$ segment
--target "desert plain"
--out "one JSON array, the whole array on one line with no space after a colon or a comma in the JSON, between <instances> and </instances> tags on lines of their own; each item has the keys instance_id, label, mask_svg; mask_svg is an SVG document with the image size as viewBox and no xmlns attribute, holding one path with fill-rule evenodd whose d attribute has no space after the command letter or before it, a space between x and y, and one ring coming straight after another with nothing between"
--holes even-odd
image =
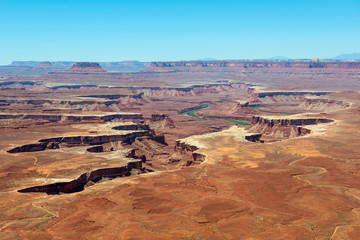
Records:
<instances>
[{"instance_id":1,"label":"desert plain","mask_svg":"<svg viewBox=\"0 0 360 240\"><path fill-rule=\"evenodd\" d=\"M15 65L2 68L0 80L0 239L360 239L360 62L342 61L313 61L201 61L140 63L136 62L114 63L74 63L71 67L47 62L32 66Z\"/></svg>"}]
</instances>

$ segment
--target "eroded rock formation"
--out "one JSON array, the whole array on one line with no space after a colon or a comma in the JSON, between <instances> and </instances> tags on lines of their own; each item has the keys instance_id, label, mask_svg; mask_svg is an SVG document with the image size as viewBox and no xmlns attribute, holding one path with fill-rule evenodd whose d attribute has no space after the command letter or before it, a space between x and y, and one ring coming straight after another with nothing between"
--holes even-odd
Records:
<instances>
[{"instance_id":1,"label":"eroded rock formation","mask_svg":"<svg viewBox=\"0 0 360 240\"><path fill-rule=\"evenodd\" d=\"M324 68L329 69L360 69L360 62L325 62L303 61L295 61L291 62L285 61L271 61L263 60L257 61L235 60L221 60L219 61L190 61L168 62L152 62L150 66L146 69L144 71L188 71L236 71L250 69L261 69L262 71L267 70L278 69L290 69L294 70L299 69L320 69Z\"/></svg>"},{"instance_id":2,"label":"eroded rock formation","mask_svg":"<svg viewBox=\"0 0 360 240\"><path fill-rule=\"evenodd\" d=\"M17 191L22 193L37 192L44 192L50 195L62 193L71 193L78 192L84 190L85 185L91 182L97 182L104 177L108 178L112 178L126 176L131 176L131 169L137 169L143 172L145 171L142 167L143 160L139 159L140 160L133 160L128 162L125 166L110 168L101 169L97 169L93 171L85 173L76 179L69 182L62 182L56 183L40 186L36 186L19 190Z\"/></svg>"},{"instance_id":3,"label":"eroded rock formation","mask_svg":"<svg viewBox=\"0 0 360 240\"><path fill-rule=\"evenodd\" d=\"M26 152L43 151L47 149L56 149L60 148L59 145L59 143L55 142L45 142L41 143L29 144L18 147L15 148L7 151L7 152L12 153Z\"/></svg>"},{"instance_id":4,"label":"eroded rock formation","mask_svg":"<svg viewBox=\"0 0 360 240\"><path fill-rule=\"evenodd\" d=\"M277 117L267 118L258 116L254 116L252 119L252 124L259 124L266 125L270 127L277 126L281 126L300 125L311 125L321 123L328 123L333 122L333 120L324 118L293 118L295 119L288 118L290 119L282 118L275 118Z\"/></svg>"},{"instance_id":5,"label":"eroded rock formation","mask_svg":"<svg viewBox=\"0 0 360 240\"><path fill-rule=\"evenodd\" d=\"M55 66L50 63L52 62L46 61L45 62L41 62L34 68L55 68Z\"/></svg>"},{"instance_id":6,"label":"eroded rock formation","mask_svg":"<svg viewBox=\"0 0 360 240\"><path fill-rule=\"evenodd\" d=\"M233 83L231 84L215 84L195 85L190 87L182 88L148 88L141 90L144 92L145 96L154 97L165 97L169 96L173 97L180 96L194 96L215 93L223 92L231 90L236 89L244 91L253 91L250 89L252 85L243 83Z\"/></svg>"},{"instance_id":7,"label":"eroded rock formation","mask_svg":"<svg viewBox=\"0 0 360 240\"><path fill-rule=\"evenodd\" d=\"M162 130L166 128L175 128L174 122L168 115L164 114L152 114L151 118L145 121L146 123L151 129Z\"/></svg>"},{"instance_id":8,"label":"eroded rock formation","mask_svg":"<svg viewBox=\"0 0 360 240\"><path fill-rule=\"evenodd\" d=\"M275 104L280 103L289 104L300 103L306 100L306 96L319 96L323 95L330 94L329 92L262 92L257 94L258 99L256 100L259 102L267 104Z\"/></svg>"},{"instance_id":9,"label":"eroded rock formation","mask_svg":"<svg viewBox=\"0 0 360 240\"><path fill-rule=\"evenodd\" d=\"M170 161L174 163L179 162L179 164L186 166L189 166L201 164L205 159L206 156L200 153L196 152L195 151L199 149L199 148L193 145L191 145L180 140L177 140L176 143L174 150L175 153L171 155Z\"/></svg>"},{"instance_id":10,"label":"eroded rock formation","mask_svg":"<svg viewBox=\"0 0 360 240\"><path fill-rule=\"evenodd\" d=\"M111 129L118 130L150 130L150 127L148 125L142 124L125 124L127 125L122 125L114 127Z\"/></svg>"},{"instance_id":11,"label":"eroded rock formation","mask_svg":"<svg viewBox=\"0 0 360 240\"><path fill-rule=\"evenodd\" d=\"M324 118L285 118L267 117L254 116L252 119L252 123L249 129L250 132L259 133L263 134L261 139L273 140L277 140L281 139L292 138L302 136L310 133L310 130L302 126L319 124L320 123L328 123L333 122L333 120Z\"/></svg>"},{"instance_id":12,"label":"eroded rock formation","mask_svg":"<svg viewBox=\"0 0 360 240\"><path fill-rule=\"evenodd\" d=\"M249 102L245 101L238 101L235 107L233 107L230 111L231 114L254 114L257 112L254 109L249 106Z\"/></svg>"},{"instance_id":13,"label":"eroded rock formation","mask_svg":"<svg viewBox=\"0 0 360 240\"><path fill-rule=\"evenodd\" d=\"M350 104L344 101L340 101L325 99L305 99L299 106L300 108L313 111L321 112L327 112L341 110L346 108L350 106Z\"/></svg>"},{"instance_id":14,"label":"eroded rock formation","mask_svg":"<svg viewBox=\"0 0 360 240\"><path fill-rule=\"evenodd\" d=\"M106 143L113 142L123 142L129 144L135 141L136 138L146 136L162 144L166 144L165 139L163 135L156 135L153 130L146 130L142 131L132 132L131 133L115 135L109 135L87 136L80 136L60 137L38 140L41 143L24 145L7 151L10 153L27 152L39 151L43 151L47 149L56 149L60 147L74 146L74 145L78 146L99 145ZM96 151L95 149L90 151Z\"/></svg>"},{"instance_id":15,"label":"eroded rock formation","mask_svg":"<svg viewBox=\"0 0 360 240\"><path fill-rule=\"evenodd\" d=\"M118 113L116 114L100 115L94 116L96 115L80 115L58 114L0 114L0 119L31 119L36 120L59 121L79 122L84 121L106 121L104 122L110 121L116 119L143 119L143 118L142 114L124 113Z\"/></svg>"},{"instance_id":16,"label":"eroded rock formation","mask_svg":"<svg viewBox=\"0 0 360 240\"><path fill-rule=\"evenodd\" d=\"M68 73L105 73L108 71L103 70L99 63L91 62L76 62L71 68L66 71Z\"/></svg>"}]
</instances>

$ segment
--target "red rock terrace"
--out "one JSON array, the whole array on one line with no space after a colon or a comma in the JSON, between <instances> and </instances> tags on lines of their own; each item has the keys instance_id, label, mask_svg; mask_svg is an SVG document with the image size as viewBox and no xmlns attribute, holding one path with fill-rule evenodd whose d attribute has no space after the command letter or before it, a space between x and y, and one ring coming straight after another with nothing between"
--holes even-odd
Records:
<instances>
[{"instance_id":1,"label":"red rock terrace","mask_svg":"<svg viewBox=\"0 0 360 240\"><path fill-rule=\"evenodd\" d=\"M91 62L79 62L75 64L72 67L66 71L66 73L105 73L108 71L106 71L101 67L99 63Z\"/></svg>"}]
</instances>

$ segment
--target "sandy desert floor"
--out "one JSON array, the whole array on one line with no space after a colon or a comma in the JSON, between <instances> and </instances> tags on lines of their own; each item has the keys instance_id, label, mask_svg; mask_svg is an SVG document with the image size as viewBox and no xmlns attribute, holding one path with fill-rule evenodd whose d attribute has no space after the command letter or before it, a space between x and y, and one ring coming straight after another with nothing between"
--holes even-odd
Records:
<instances>
[{"instance_id":1,"label":"sandy desert floor","mask_svg":"<svg viewBox=\"0 0 360 240\"><path fill-rule=\"evenodd\" d=\"M298 89L290 89L291 81L284 85L280 80L271 84L252 75L241 81L231 79L218 83L218 73L201 75L202 84L194 86L197 80L188 79L188 73L163 77L155 81L151 72L149 79L134 79L138 87L110 88L86 86L73 89L65 86L54 89L52 83L47 86L43 79L27 88L1 88L0 93L0 239L360 239L360 96L358 83L352 75L342 89L332 75L315 90L311 90L312 81L297 82ZM164 81L164 88L153 88ZM183 115L190 110L195 117ZM68 76L56 84L60 87ZM186 87L178 83L185 79ZM247 125L237 125L241 119ZM200 109L205 102L209 108ZM17 191L29 188L33 189L26 192ZM107 85L117 81L111 78ZM53 75L49 82L57 80ZM78 84L86 84L79 80Z\"/></svg>"}]
</instances>

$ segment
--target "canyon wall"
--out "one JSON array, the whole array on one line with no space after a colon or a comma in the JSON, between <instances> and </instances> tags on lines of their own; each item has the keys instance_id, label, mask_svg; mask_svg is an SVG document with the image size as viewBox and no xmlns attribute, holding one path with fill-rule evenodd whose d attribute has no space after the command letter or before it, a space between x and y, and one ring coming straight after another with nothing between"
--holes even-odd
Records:
<instances>
[{"instance_id":1,"label":"canyon wall","mask_svg":"<svg viewBox=\"0 0 360 240\"><path fill-rule=\"evenodd\" d=\"M325 112L341 110L346 108L350 106L350 103L343 101L332 100L326 99L307 99L303 101L299 106L300 107L303 109L315 111L321 111Z\"/></svg>"},{"instance_id":2,"label":"canyon wall","mask_svg":"<svg viewBox=\"0 0 360 240\"><path fill-rule=\"evenodd\" d=\"M252 85L243 83L234 83L232 84L213 84L199 85L195 85L190 87L182 88L158 88L154 89L150 88L145 88L141 90L145 96L154 97L165 97L170 96L174 97L179 96L196 96L206 94L216 94L216 93L228 91L233 89L237 89L241 91L248 92L250 93L253 90L251 89Z\"/></svg>"},{"instance_id":3,"label":"canyon wall","mask_svg":"<svg viewBox=\"0 0 360 240\"><path fill-rule=\"evenodd\" d=\"M320 123L329 123L334 121L330 119L320 118L293 118L295 119L287 118L289 119L281 118L268 118L256 116L253 116L251 125L248 130L251 132L262 134L261 140L279 140L307 135L312 131L302 126L319 124Z\"/></svg>"},{"instance_id":4,"label":"canyon wall","mask_svg":"<svg viewBox=\"0 0 360 240\"><path fill-rule=\"evenodd\" d=\"M131 170L135 168L141 170L143 161L140 158L139 160L135 160L128 162L125 166L119 167L101 169L97 169L93 171L85 173L76 179L68 182L62 182L56 183L40 186L35 186L19 190L17 191L23 193L36 192L44 192L50 195L62 193L71 193L78 192L84 190L85 185L90 182L96 182L105 177L114 178L114 177L131 176Z\"/></svg>"},{"instance_id":5,"label":"canyon wall","mask_svg":"<svg viewBox=\"0 0 360 240\"><path fill-rule=\"evenodd\" d=\"M265 92L257 93L257 97L258 98L253 101L254 103L275 104L281 103L282 104L299 104L306 100L308 95L309 96L320 96L328 94L330 94L330 92L311 92L305 91L307 92Z\"/></svg>"},{"instance_id":6,"label":"canyon wall","mask_svg":"<svg viewBox=\"0 0 360 240\"><path fill-rule=\"evenodd\" d=\"M302 125L312 125L320 123L328 123L333 122L333 120L324 118L293 118L295 119L288 118L290 119L282 118L276 119L276 117L272 118L268 118L257 116L253 116L252 121L252 125L256 125L257 124L261 125L265 125L269 127L280 126L289 126L293 125L297 126Z\"/></svg>"},{"instance_id":7,"label":"canyon wall","mask_svg":"<svg viewBox=\"0 0 360 240\"><path fill-rule=\"evenodd\" d=\"M52 114L0 114L0 119L31 119L36 120L59 121L79 122L84 121L110 121L116 119L143 119L143 118L142 114L132 113L118 113L116 114L111 114L99 116L99 115L80 115Z\"/></svg>"},{"instance_id":8,"label":"canyon wall","mask_svg":"<svg viewBox=\"0 0 360 240\"><path fill-rule=\"evenodd\" d=\"M200 148L190 144L188 144L180 140L177 140L174 148L174 152L171 156L170 161L171 163L175 163L177 162L182 166L187 166L198 165L205 161L206 156L200 153L194 152Z\"/></svg>"},{"instance_id":9,"label":"canyon wall","mask_svg":"<svg viewBox=\"0 0 360 240\"><path fill-rule=\"evenodd\" d=\"M232 108L231 108L229 112L232 114L246 114L246 115L250 114L254 114L257 112L254 109L249 106L249 102L246 102L238 101L236 105Z\"/></svg>"},{"instance_id":10,"label":"canyon wall","mask_svg":"<svg viewBox=\"0 0 360 240\"><path fill-rule=\"evenodd\" d=\"M343 70L360 70L360 62L349 62L331 61L325 62L303 61L276 61L256 60L252 61L240 60L220 60L218 61L189 61L167 62L152 62L148 68L142 71L154 72L159 71L233 71L254 70L258 69L262 71L267 70L289 70L293 71L297 69L302 70L330 69Z\"/></svg>"},{"instance_id":11,"label":"canyon wall","mask_svg":"<svg viewBox=\"0 0 360 240\"><path fill-rule=\"evenodd\" d=\"M143 130L145 131L133 132L127 134L117 135L110 135L88 136L81 136L61 137L42 139L38 141L39 143L23 145L12 149L7 151L10 153L28 152L39 151L43 151L47 149L57 149L61 147L67 147L73 145L81 146L96 145L100 145L105 143L114 142L121 142L125 143L130 144L135 141L136 138L143 137L149 137L155 141L162 144L166 144L165 139L163 135L156 135L153 130Z\"/></svg>"}]
</instances>

